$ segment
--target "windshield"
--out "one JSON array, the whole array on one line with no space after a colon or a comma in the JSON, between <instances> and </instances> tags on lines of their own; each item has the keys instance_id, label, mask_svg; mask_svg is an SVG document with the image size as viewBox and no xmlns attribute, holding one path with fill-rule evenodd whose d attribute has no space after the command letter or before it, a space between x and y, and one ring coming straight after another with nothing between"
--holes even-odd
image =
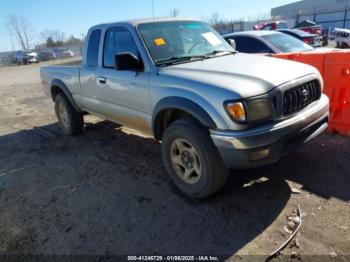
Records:
<instances>
[{"instance_id":1,"label":"windshield","mask_svg":"<svg viewBox=\"0 0 350 262\"><path fill-rule=\"evenodd\" d=\"M226 52L230 53L234 52L233 48L213 29L208 25L204 23L196 21L169 21L165 22L161 22L141 24L137 27L155 64L160 65L162 62L170 60L175 62L184 58L203 58L208 56Z\"/></svg>"},{"instance_id":2,"label":"windshield","mask_svg":"<svg viewBox=\"0 0 350 262\"><path fill-rule=\"evenodd\" d=\"M313 50L313 48L296 38L282 33L274 33L276 34L271 34L262 36L262 39L263 38L269 42L283 53L294 52L308 51Z\"/></svg>"}]
</instances>

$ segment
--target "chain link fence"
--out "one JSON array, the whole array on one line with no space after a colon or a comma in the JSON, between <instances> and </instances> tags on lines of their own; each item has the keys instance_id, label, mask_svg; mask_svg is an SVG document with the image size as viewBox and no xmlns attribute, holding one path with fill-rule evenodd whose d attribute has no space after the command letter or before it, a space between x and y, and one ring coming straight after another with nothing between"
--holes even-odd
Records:
<instances>
[{"instance_id":1,"label":"chain link fence","mask_svg":"<svg viewBox=\"0 0 350 262\"><path fill-rule=\"evenodd\" d=\"M238 20L226 21L213 25L214 27L219 33L224 34L235 32L245 31L249 30L253 30L253 26L265 22L282 21L286 21L289 27L292 28L297 24L303 21L308 20L314 21L317 25L322 25L324 29L343 28L350 29L350 10L347 6L341 9L338 7L328 7L326 8L321 6L313 9L301 9L297 11L293 10L283 10L280 15L273 16L269 19L263 20L248 20L242 19ZM289 13L285 15L282 13Z\"/></svg>"}]
</instances>

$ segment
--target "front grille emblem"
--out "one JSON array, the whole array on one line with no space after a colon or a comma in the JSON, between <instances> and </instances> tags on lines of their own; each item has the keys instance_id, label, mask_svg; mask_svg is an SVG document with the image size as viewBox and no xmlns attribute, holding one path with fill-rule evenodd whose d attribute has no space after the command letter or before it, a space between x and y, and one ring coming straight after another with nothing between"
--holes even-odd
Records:
<instances>
[{"instance_id":1,"label":"front grille emblem","mask_svg":"<svg viewBox=\"0 0 350 262\"><path fill-rule=\"evenodd\" d=\"M295 87L293 87L285 91L283 95L283 115L285 116L290 115L301 110L307 106L311 103L317 100L321 97L321 87L317 80L314 80Z\"/></svg>"},{"instance_id":2,"label":"front grille emblem","mask_svg":"<svg viewBox=\"0 0 350 262\"><path fill-rule=\"evenodd\" d=\"M307 102L308 101L310 96L310 92L306 89L303 89L302 92L302 98L304 102Z\"/></svg>"}]
</instances>

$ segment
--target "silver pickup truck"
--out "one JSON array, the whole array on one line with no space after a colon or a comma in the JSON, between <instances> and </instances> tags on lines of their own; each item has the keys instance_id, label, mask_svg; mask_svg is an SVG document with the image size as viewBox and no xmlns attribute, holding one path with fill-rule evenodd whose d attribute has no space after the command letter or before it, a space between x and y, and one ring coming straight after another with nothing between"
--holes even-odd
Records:
<instances>
[{"instance_id":1,"label":"silver pickup truck","mask_svg":"<svg viewBox=\"0 0 350 262\"><path fill-rule=\"evenodd\" d=\"M208 197L223 186L228 176L228 168L243 169L274 163L287 154L321 134L327 128L329 100L322 92L323 83L320 75L316 69L307 65L278 59L237 53L234 49L234 43L228 44L218 33L205 23L189 19L167 19L147 19L98 25L90 28L84 48L82 66L70 67L49 66L41 68L42 83L47 96L52 97L59 123L65 133L71 135L76 135L82 132L84 124L83 115L92 114L117 123L135 128L152 135L156 140L161 141L162 156L166 170L180 190L189 196L197 198Z\"/></svg>"}]
</instances>

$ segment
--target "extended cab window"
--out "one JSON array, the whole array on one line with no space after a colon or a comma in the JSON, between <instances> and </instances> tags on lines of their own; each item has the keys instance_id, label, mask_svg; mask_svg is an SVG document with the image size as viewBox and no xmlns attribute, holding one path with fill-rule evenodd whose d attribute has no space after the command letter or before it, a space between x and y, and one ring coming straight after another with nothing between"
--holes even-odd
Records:
<instances>
[{"instance_id":1,"label":"extended cab window","mask_svg":"<svg viewBox=\"0 0 350 262\"><path fill-rule=\"evenodd\" d=\"M138 49L136 44L131 34L128 29L121 27L117 27L108 30L105 37L104 49L103 60L103 66L107 68L114 68L115 64L115 55L117 54L129 52L138 57L139 57Z\"/></svg>"},{"instance_id":2,"label":"extended cab window","mask_svg":"<svg viewBox=\"0 0 350 262\"><path fill-rule=\"evenodd\" d=\"M93 67L97 67L98 65L98 57L100 38L101 34L101 30L99 29L97 29L92 31L89 40L87 54L87 65Z\"/></svg>"}]
</instances>

